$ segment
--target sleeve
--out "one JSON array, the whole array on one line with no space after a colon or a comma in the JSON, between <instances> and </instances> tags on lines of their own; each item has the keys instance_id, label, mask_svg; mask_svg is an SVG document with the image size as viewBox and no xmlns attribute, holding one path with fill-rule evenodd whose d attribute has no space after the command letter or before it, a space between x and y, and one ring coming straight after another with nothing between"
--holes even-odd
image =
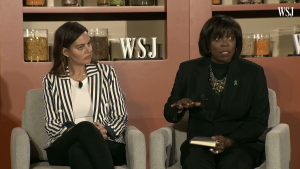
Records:
<instances>
[{"instance_id":1,"label":"sleeve","mask_svg":"<svg viewBox=\"0 0 300 169\"><path fill-rule=\"evenodd\" d=\"M110 80L109 92L110 104L110 109L109 122L105 127L108 132L109 137L113 139L113 138L118 137L121 135L126 128L127 122L128 122L128 118L126 106L125 99L119 86L119 85L115 71L112 67L109 74Z\"/></svg>"},{"instance_id":2,"label":"sleeve","mask_svg":"<svg viewBox=\"0 0 300 169\"><path fill-rule=\"evenodd\" d=\"M227 136L226 137L241 143L251 142L256 140L261 136L268 125L268 119L270 111L270 107L269 103L268 92L267 83L263 68L261 66L254 77L254 81L253 88L252 87L253 94L251 104L248 116L245 120L243 125L240 127L235 131Z\"/></svg>"},{"instance_id":3,"label":"sleeve","mask_svg":"<svg viewBox=\"0 0 300 169\"><path fill-rule=\"evenodd\" d=\"M182 70L182 63L179 67L179 70L178 70L176 75L175 82L174 82L170 97L168 99L166 105L165 103L164 112L164 116L167 121L173 123L179 122L184 116L185 113L187 109L183 109L183 111L179 113L177 107L171 107L171 105L175 103L185 97L185 88L186 88L184 84L185 83L183 78L184 76Z\"/></svg>"},{"instance_id":4,"label":"sleeve","mask_svg":"<svg viewBox=\"0 0 300 169\"><path fill-rule=\"evenodd\" d=\"M61 119L57 113L55 112L53 96L52 95L52 85L50 81L48 76L45 76L43 79L43 90L44 96L43 94L44 99L45 115L44 120L45 118L46 122L45 128L47 133L50 138L57 138L64 134L66 131L67 133L67 127L62 123Z\"/></svg>"}]
</instances>

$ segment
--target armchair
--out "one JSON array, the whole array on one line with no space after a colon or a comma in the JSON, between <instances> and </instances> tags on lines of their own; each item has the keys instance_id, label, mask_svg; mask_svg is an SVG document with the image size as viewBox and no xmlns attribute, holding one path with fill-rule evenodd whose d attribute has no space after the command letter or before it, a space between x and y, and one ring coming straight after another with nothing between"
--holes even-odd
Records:
<instances>
[{"instance_id":1,"label":"armchair","mask_svg":"<svg viewBox=\"0 0 300 169\"><path fill-rule=\"evenodd\" d=\"M171 124L154 131L150 135L150 169L181 169L180 160L180 147L182 143L186 140L186 135L188 120L188 113L187 111L182 120L175 124ZM280 109L277 105L276 93L270 89L269 90L270 113L268 123L268 127L272 129L268 132L266 136L265 147L266 160L258 167L255 169L286 169L290 168L291 153L290 146L290 139L289 126L286 124L280 123Z\"/></svg>"},{"instance_id":2,"label":"armchair","mask_svg":"<svg viewBox=\"0 0 300 169\"><path fill-rule=\"evenodd\" d=\"M70 169L70 167L62 166L50 166L47 161L47 157L46 152L44 149L48 137L45 130L44 110L43 95L43 89L34 89L28 91L26 97L26 107L22 114L22 127L17 127L12 130L11 137L11 163L12 169L56 169ZM146 153L145 138L143 133L139 131L136 127L132 126L127 126L126 129L125 134L127 165L120 166L116 166L115 169L146 169ZM124 99L126 95L123 93Z\"/></svg>"}]
</instances>

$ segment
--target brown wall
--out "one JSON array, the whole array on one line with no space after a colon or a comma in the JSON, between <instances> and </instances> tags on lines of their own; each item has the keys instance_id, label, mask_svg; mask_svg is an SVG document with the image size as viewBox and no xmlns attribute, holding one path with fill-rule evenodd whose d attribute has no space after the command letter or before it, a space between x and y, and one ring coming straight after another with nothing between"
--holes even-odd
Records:
<instances>
[{"instance_id":1,"label":"brown wall","mask_svg":"<svg viewBox=\"0 0 300 169\"><path fill-rule=\"evenodd\" d=\"M163 119L163 106L169 95L179 63L189 59L199 57L197 46L197 41L201 27L204 23L211 15L211 4L207 1L191 0L179 1L169 0L167 6L167 36L166 40L167 44L167 55L168 59L163 61L130 61L104 62L115 67L122 90L126 93L129 118L129 124L137 126L145 135L148 142L150 132L168 123ZM0 168L10 168L10 133L13 128L21 125L21 112L25 107L25 94L30 89L42 87L41 80L44 75L49 71L52 63L25 63L23 60L23 40L22 36L23 24L22 2L7 0L0 0L0 7L0 85L0 133L1 137L0 142L1 147L0 164ZM298 87L300 83L298 76L300 69L297 63L300 58L263 58L261 59L250 59L255 62L264 66L268 81L269 87L275 90L278 96L278 103L282 111L282 122L288 123L291 127L292 151L292 164L294 169L300 164L297 159L300 155L298 152L299 148L297 141L300 137L296 130L299 128L300 111L298 106L300 90Z\"/></svg>"}]
</instances>

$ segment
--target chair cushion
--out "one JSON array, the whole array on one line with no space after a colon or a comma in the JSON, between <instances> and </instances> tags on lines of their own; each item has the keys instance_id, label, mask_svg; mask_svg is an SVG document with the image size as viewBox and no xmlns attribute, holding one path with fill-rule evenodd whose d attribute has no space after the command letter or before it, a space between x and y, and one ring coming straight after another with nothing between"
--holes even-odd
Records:
<instances>
[{"instance_id":1,"label":"chair cushion","mask_svg":"<svg viewBox=\"0 0 300 169\"><path fill-rule=\"evenodd\" d=\"M68 166L50 166L48 162L38 162L40 163L35 163L30 165L30 169L70 169L70 167Z\"/></svg>"},{"instance_id":2,"label":"chair cushion","mask_svg":"<svg viewBox=\"0 0 300 169\"><path fill-rule=\"evenodd\" d=\"M172 167L166 168L169 169L182 169L182 167L180 163L180 161L177 161Z\"/></svg>"},{"instance_id":3,"label":"chair cushion","mask_svg":"<svg viewBox=\"0 0 300 169\"><path fill-rule=\"evenodd\" d=\"M50 166L48 162L38 162L40 163L35 163L30 165L30 169L70 169L70 167L68 166ZM115 166L115 169L129 169L124 165L122 166Z\"/></svg>"}]
</instances>

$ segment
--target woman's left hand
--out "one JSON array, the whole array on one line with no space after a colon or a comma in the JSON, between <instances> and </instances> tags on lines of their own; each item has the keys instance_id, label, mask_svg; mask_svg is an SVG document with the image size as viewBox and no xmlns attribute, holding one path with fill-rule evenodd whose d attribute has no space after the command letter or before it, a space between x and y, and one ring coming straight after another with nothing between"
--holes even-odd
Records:
<instances>
[{"instance_id":1,"label":"woman's left hand","mask_svg":"<svg viewBox=\"0 0 300 169\"><path fill-rule=\"evenodd\" d=\"M214 136L211 138L217 140L217 146L214 148L210 149L213 154L217 154L221 153L228 147L234 144L236 142L226 137L224 137L221 135L216 135L218 136Z\"/></svg>"}]
</instances>

